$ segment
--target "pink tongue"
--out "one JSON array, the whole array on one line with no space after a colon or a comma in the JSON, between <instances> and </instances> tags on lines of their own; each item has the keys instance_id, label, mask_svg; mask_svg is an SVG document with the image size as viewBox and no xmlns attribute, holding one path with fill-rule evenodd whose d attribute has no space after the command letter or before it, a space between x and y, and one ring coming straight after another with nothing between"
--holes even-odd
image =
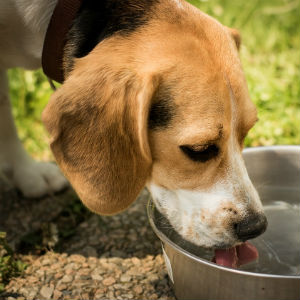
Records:
<instances>
[{"instance_id":1,"label":"pink tongue","mask_svg":"<svg viewBox=\"0 0 300 300\"><path fill-rule=\"evenodd\" d=\"M246 264L258 258L258 253L257 249L253 245L248 242L246 242L238 246L227 249L219 249L215 250L215 257L213 258L213 262L217 263L219 265L227 267L236 268L241 265Z\"/></svg>"}]
</instances>

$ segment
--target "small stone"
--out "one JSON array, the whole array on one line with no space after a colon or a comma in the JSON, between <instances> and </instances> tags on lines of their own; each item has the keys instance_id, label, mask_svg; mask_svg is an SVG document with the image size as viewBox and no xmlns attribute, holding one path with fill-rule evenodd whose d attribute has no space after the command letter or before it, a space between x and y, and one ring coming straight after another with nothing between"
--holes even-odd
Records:
<instances>
[{"instance_id":1,"label":"small stone","mask_svg":"<svg viewBox=\"0 0 300 300\"><path fill-rule=\"evenodd\" d=\"M112 291L108 291L107 295L107 299L114 299L115 297L114 292Z\"/></svg>"},{"instance_id":2,"label":"small stone","mask_svg":"<svg viewBox=\"0 0 300 300\"><path fill-rule=\"evenodd\" d=\"M107 277L109 278L105 278L102 282L105 286L109 286L115 283L117 281L112 277Z\"/></svg>"},{"instance_id":3,"label":"small stone","mask_svg":"<svg viewBox=\"0 0 300 300\"><path fill-rule=\"evenodd\" d=\"M83 228L88 228L89 224L86 222L84 222L80 224L80 227Z\"/></svg>"},{"instance_id":4,"label":"small stone","mask_svg":"<svg viewBox=\"0 0 300 300\"><path fill-rule=\"evenodd\" d=\"M94 264L92 265L97 264L98 259L95 257L88 257L88 263L90 264Z\"/></svg>"},{"instance_id":5,"label":"small stone","mask_svg":"<svg viewBox=\"0 0 300 300\"><path fill-rule=\"evenodd\" d=\"M149 275L147 279L149 280L147 281L154 282L155 282L159 280L159 279L158 275L154 274L150 274L152 275Z\"/></svg>"},{"instance_id":6,"label":"small stone","mask_svg":"<svg viewBox=\"0 0 300 300\"><path fill-rule=\"evenodd\" d=\"M62 291L61 293L60 291L56 289L57 290L54 290L53 294L53 298L54 300L58 300L62 295Z\"/></svg>"},{"instance_id":7,"label":"small stone","mask_svg":"<svg viewBox=\"0 0 300 300\"><path fill-rule=\"evenodd\" d=\"M106 273L106 270L103 268L98 267L94 269L93 272L93 273L97 273L97 274L101 275Z\"/></svg>"},{"instance_id":8,"label":"small stone","mask_svg":"<svg viewBox=\"0 0 300 300\"><path fill-rule=\"evenodd\" d=\"M127 272L127 274L134 276L137 276L138 277L142 275L141 272L138 267L134 266L136 267L131 267Z\"/></svg>"},{"instance_id":9,"label":"small stone","mask_svg":"<svg viewBox=\"0 0 300 300\"><path fill-rule=\"evenodd\" d=\"M52 295L54 289L53 287L43 286L41 290L40 289L40 294L43 298L50 299Z\"/></svg>"},{"instance_id":10,"label":"small stone","mask_svg":"<svg viewBox=\"0 0 300 300\"><path fill-rule=\"evenodd\" d=\"M95 294L105 294L107 291L107 287L103 287L105 288L100 288L96 290Z\"/></svg>"},{"instance_id":11,"label":"small stone","mask_svg":"<svg viewBox=\"0 0 300 300\"><path fill-rule=\"evenodd\" d=\"M134 265L139 266L141 264L141 260L136 257L133 257L131 260Z\"/></svg>"},{"instance_id":12,"label":"small stone","mask_svg":"<svg viewBox=\"0 0 300 300\"><path fill-rule=\"evenodd\" d=\"M89 275L80 275L79 278L81 280L90 280L91 276Z\"/></svg>"},{"instance_id":13,"label":"small stone","mask_svg":"<svg viewBox=\"0 0 300 300\"><path fill-rule=\"evenodd\" d=\"M60 291L65 290L68 288L66 284L58 284L60 285L56 286L56 289Z\"/></svg>"},{"instance_id":14,"label":"small stone","mask_svg":"<svg viewBox=\"0 0 300 300\"><path fill-rule=\"evenodd\" d=\"M94 298L95 299L99 299L104 298L104 294L102 293L95 293Z\"/></svg>"},{"instance_id":15,"label":"small stone","mask_svg":"<svg viewBox=\"0 0 300 300\"><path fill-rule=\"evenodd\" d=\"M37 270L36 273L39 277L43 277L45 272L42 270Z\"/></svg>"},{"instance_id":16,"label":"small stone","mask_svg":"<svg viewBox=\"0 0 300 300\"><path fill-rule=\"evenodd\" d=\"M33 265L34 263L34 266L39 267L41 266L41 262L38 258L38 260L34 261Z\"/></svg>"},{"instance_id":17,"label":"small stone","mask_svg":"<svg viewBox=\"0 0 300 300\"><path fill-rule=\"evenodd\" d=\"M148 266L143 268L144 273L146 273L150 272L153 268L152 266Z\"/></svg>"},{"instance_id":18,"label":"small stone","mask_svg":"<svg viewBox=\"0 0 300 300\"><path fill-rule=\"evenodd\" d=\"M141 285L136 285L138 286L135 286L133 290L134 290L135 293L139 295L143 293L143 289Z\"/></svg>"},{"instance_id":19,"label":"small stone","mask_svg":"<svg viewBox=\"0 0 300 300\"><path fill-rule=\"evenodd\" d=\"M95 280L99 281L103 280L103 277L101 275L97 274L92 274L91 276L93 280Z\"/></svg>"},{"instance_id":20,"label":"small stone","mask_svg":"<svg viewBox=\"0 0 300 300\"><path fill-rule=\"evenodd\" d=\"M37 294L37 291L36 290L32 290L28 293L27 298L27 300L31 299L35 299Z\"/></svg>"},{"instance_id":21,"label":"small stone","mask_svg":"<svg viewBox=\"0 0 300 300\"><path fill-rule=\"evenodd\" d=\"M75 255L71 255L69 258L69 260L74 262L83 263L87 260L86 259L84 256L80 255L73 254Z\"/></svg>"},{"instance_id":22,"label":"small stone","mask_svg":"<svg viewBox=\"0 0 300 300\"><path fill-rule=\"evenodd\" d=\"M89 268L81 268L83 269L79 269L77 273L79 275L89 276L91 271Z\"/></svg>"},{"instance_id":23,"label":"small stone","mask_svg":"<svg viewBox=\"0 0 300 300\"><path fill-rule=\"evenodd\" d=\"M29 278L28 276L26 280L30 283L36 283L38 280L38 278L33 276L29 276Z\"/></svg>"},{"instance_id":24,"label":"small stone","mask_svg":"<svg viewBox=\"0 0 300 300\"><path fill-rule=\"evenodd\" d=\"M69 275L67 275L63 276L63 278L61 280L61 282L66 283L72 282L73 280L73 276Z\"/></svg>"},{"instance_id":25,"label":"small stone","mask_svg":"<svg viewBox=\"0 0 300 300\"><path fill-rule=\"evenodd\" d=\"M113 257L109 259L111 260L110 261L115 264L117 265L121 265L123 261L123 259L118 257Z\"/></svg>"},{"instance_id":26,"label":"small stone","mask_svg":"<svg viewBox=\"0 0 300 300\"><path fill-rule=\"evenodd\" d=\"M133 299L134 296L131 294L124 294L122 295L123 299Z\"/></svg>"},{"instance_id":27,"label":"small stone","mask_svg":"<svg viewBox=\"0 0 300 300\"><path fill-rule=\"evenodd\" d=\"M64 273L60 272L59 272L55 274L54 277L55 279L59 279L63 277Z\"/></svg>"},{"instance_id":28,"label":"small stone","mask_svg":"<svg viewBox=\"0 0 300 300\"><path fill-rule=\"evenodd\" d=\"M125 274L121 276L120 279L121 282L127 282L131 281L132 277L132 276Z\"/></svg>"},{"instance_id":29,"label":"small stone","mask_svg":"<svg viewBox=\"0 0 300 300\"><path fill-rule=\"evenodd\" d=\"M156 263L159 265L163 264L164 263L164 259L163 259L162 255L157 255L155 259Z\"/></svg>"},{"instance_id":30,"label":"small stone","mask_svg":"<svg viewBox=\"0 0 300 300\"><path fill-rule=\"evenodd\" d=\"M75 272L75 270L71 269L66 269L65 272L65 274L70 275L74 274Z\"/></svg>"},{"instance_id":31,"label":"small stone","mask_svg":"<svg viewBox=\"0 0 300 300\"><path fill-rule=\"evenodd\" d=\"M83 293L85 294L81 294L81 299L84 300L89 300L90 298L89 294L87 293Z\"/></svg>"},{"instance_id":32,"label":"small stone","mask_svg":"<svg viewBox=\"0 0 300 300\"><path fill-rule=\"evenodd\" d=\"M28 292L29 291L25 288L23 287L19 289L19 293L21 294L25 294L25 296Z\"/></svg>"},{"instance_id":33,"label":"small stone","mask_svg":"<svg viewBox=\"0 0 300 300\"><path fill-rule=\"evenodd\" d=\"M92 284L90 284L92 283L85 280L79 280L81 279L73 281L72 285L78 289L82 290L82 287L91 287Z\"/></svg>"},{"instance_id":34,"label":"small stone","mask_svg":"<svg viewBox=\"0 0 300 300\"><path fill-rule=\"evenodd\" d=\"M108 263L103 262L102 265L103 267L109 270L114 270L118 269L118 266L115 264L111 262L106 262Z\"/></svg>"},{"instance_id":35,"label":"small stone","mask_svg":"<svg viewBox=\"0 0 300 300\"><path fill-rule=\"evenodd\" d=\"M51 265L51 263L52 263L50 259L44 259L43 261L42 259L42 264L43 266L47 265Z\"/></svg>"},{"instance_id":36,"label":"small stone","mask_svg":"<svg viewBox=\"0 0 300 300\"><path fill-rule=\"evenodd\" d=\"M59 269L61 266L61 264L57 263L53 263L55 264L50 265L50 268L54 270Z\"/></svg>"},{"instance_id":37,"label":"small stone","mask_svg":"<svg viewBox=\"0 0 300 300\"><path fill-rule=\"evenodd\" d=\"M159 297L155 294L153 294L148 298L151 300L157 300L158 298Z\"/></svg>"}]
</instances>

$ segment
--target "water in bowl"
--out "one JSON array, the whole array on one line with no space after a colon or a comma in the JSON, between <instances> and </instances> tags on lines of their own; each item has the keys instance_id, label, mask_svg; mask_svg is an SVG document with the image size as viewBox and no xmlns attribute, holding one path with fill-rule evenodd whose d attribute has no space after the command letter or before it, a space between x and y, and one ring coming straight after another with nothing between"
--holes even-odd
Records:
<instances>
[{"instance_id":1,"label":"water in bowl","mask_svg":"<svg viewBox=\"0 0 300 300\"><path fill-rule=\"evenodd\" d=\"M268 227L266 232L259 237L250 241L259 250L259 259L246 265L239 267L239 269L246 271L259 273L281 275L300 275L300 189L295 189L271 186L273 187L264 186L258 190L261 197L268 220ZM172 228L166 219L155 210L155 222L157 227L172 241L183 249L201 258L211 261L214 255L214 251L198 247L182 239Z\"/></svg>"},{"instance_id":2,"label":"water in bowl","mask_svg":"<svg viewBox=\"0 0 300 300\"><path fill-rule=\"evenodd\" d=\"M265 213L268 219L268 229L263 235L251 241L257 248L259 252L259 259L256 261L247 265L242 266L241 269L249 271L269 274L288 275L300 275L300 200L299 202L300 193L300 189L289 189L283 188L265 187L259 191L264 205ZM264 199L273 199L264 201Z\"/></svg>"}]
</instances>

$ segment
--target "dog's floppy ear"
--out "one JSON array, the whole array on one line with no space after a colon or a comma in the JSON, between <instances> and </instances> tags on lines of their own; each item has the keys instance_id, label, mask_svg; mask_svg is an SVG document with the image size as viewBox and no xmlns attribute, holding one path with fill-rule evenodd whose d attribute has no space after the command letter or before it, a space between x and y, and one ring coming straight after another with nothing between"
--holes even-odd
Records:
<instances>
[{"instance_id":1,"label":"dog's floppy ear","mask_svg":"<svg viewBox=\"0 0 300 300\"><path fill-rule=\"evenodd\" d=\"M236 46L239 51L241 43L241 38L240 34L238 30L233 28L228 28L233 39L234 39Z\"/></svg>"},{"instance_id":2,"label":"dog's floppy ear","mask_svg":"<svg viewBox=\"0 0 300 300\"><path fill-rule=\"evenodd\" d=\"M148 114L152 96L156 87L156 80L150 75L141 75L133 74L128 69L119 67L117 71L111 66L103 64L97 68L98 62L87 61L79 63L63 85L53 95L43 113L43 121L51 136L51 147L57 162L85 205L94 212L106 215L114 214L125 209L134 201L145 184L151 170L151 154L148 142L147 124Z\"/></svg>"}]
</instances>

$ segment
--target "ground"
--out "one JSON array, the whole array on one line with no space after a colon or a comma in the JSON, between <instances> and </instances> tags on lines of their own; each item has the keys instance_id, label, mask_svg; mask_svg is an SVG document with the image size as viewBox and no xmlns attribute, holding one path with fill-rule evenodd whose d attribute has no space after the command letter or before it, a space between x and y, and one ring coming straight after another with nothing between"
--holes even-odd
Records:
<instances>
[{"instance_id":1,"label":"ground","mask_svg":"<svg viewBox=\"0 0 300 300\"><path fill-rule=\"evenodd\" d=\"M68 190L58 195L33 201L21 197L13 190L7 190L0 198L2 205L0 211L1 228L6 231L8 242L18 254L18 259L28 266L21 276L10 280L0 298L9 300L16 299L124 299L175 299L164 266L160 242L151 229L147 219L146 208L148 193L144 190L140 197L126 212L112 217L101 217L87 211L76 198L73 191Z\"/></svg>"},{"instance_id":2,"label":"ground","mask_svg":"<svg viewBox=\"0 0 300 300\"><path fill-rule=\"evenodd\" d=\"M0 234L0 294L0 299L106 299L175 299L167 277L161 254L160 242L150 228L146 214L146 206L147 194L144 192L137 202L127 211L115 217L99 217L86 210L72 191L68 190L58 195L34 200L24 199L5 179L0 177L0 231L6 232L6 239ZM257 107L260 120L250 132L246 140L246 146L253 146L300 143L300 90L299 79L300 19L299 0L255 0L251 1L229 0L191 0L190 2L228 26L239 29L243 40L240 53L252 99ZM21 140L34 158L41 160L54 160L48 145L48 139L40 119L41 113L52 92L48 83L41 70L33 72L16 69L9 71L10 89L13 106L13 110Z\"/></svg>"}]
</instances>

